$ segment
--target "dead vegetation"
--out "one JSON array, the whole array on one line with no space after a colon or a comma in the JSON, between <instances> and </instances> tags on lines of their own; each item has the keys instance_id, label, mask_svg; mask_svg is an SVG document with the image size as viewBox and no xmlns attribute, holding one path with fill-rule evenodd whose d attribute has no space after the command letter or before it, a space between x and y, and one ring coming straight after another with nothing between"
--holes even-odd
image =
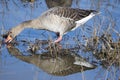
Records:
<instances>
[{"instance_id":1,"label":"dead vegetation","mask_svg":"<svg viewBox=\"0 0 120 80\"><path fill-rule=\"evenodd\" d=\"M85 48L84 51L87 52L92 52L94 57L96 57L96 59L101 61L101 64L102 66L107 68L108 67L114 64L118 66L120 66L120 41L114 42L113 41L111 37L110 36L109 34L108 36L103 34L103 35L99 37L97 36L93 37L90 39L89 39L87 43L89 43L83 48Z\"/></svg>"}]
</instances>

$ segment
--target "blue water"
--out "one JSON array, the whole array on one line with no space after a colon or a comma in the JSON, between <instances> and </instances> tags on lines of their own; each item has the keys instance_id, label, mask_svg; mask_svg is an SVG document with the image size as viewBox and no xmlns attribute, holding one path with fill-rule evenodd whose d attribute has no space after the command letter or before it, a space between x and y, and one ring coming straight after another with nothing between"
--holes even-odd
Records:
<instances>
[{"instance_id":1,"label":"blue water","mask_svg":"<svg viewBox=\"0 0 120 80\"><path fill-rule=\"evenodd\" d=\"M120 79L120 71L115 71L118 70L116 67L112 67L111 69L116 72L108 72L110 71L105 69L101 66L98 66L96 69L90 70L80 73L78 73L62 77L61 77L50 75L43 71L39 68L34 65L24 62L10 55L5 47L4 45L0 52L0 80L107 80L107 78L109 78L108 80L118 80L119 77ZM119 28L120 22L120 1L118 0L105 0L107 1L101 0L78 0L77 4L76 3L77 0L73 0L71 7L77 8L90 9L94 9L99 11L102 13L98 16L97 16L86 23L83 27L85 27L84 31L82 33L80 28L72 32L70 32L66 35L64 37L64 41L61 42L64 43L69 43L73 42L74 44L74 41L71 41L71 38L76 37L74 36L78 35L78 38L82 41L81 37L84 33L87 37L90 37L92 35L94 27L100 27L100 29L98 33L96 34L100 35L105 32L106 32L107 29L110 31L113 31L113 29L118 32L119 36L117 36L116 32L113 32L112 37L116 38L115 39L114 41L116 41L120 36L120 26ZM7 5L5 4L1 4L0 2L0 34L2 34L9 30L11 28L19 24L24 21L32 19L39 17L41 13L47 10L48 8L45 1L43 0L38 0L33 4L29 5L28 3L23 3L19 0L14 0L14 3L12 0L8 0L10 1L7 1ZM18 37L18 39L25 39L30 41L34 41L37 37L37 39L45 40L49 39L49 36L52 37L53 41L56 37L55 34L47 31L44 31L29 29L25 29ZM91 31L89 31L86 29L87 27L91 29ZM109 29L106 27L110 26L110 29ZM43 33L44 32L44 35L40 35ZM26 6L26 7L24 6L25 4ZM79 35L77 34L80 33Z\"/></svg>"}]
</instances>

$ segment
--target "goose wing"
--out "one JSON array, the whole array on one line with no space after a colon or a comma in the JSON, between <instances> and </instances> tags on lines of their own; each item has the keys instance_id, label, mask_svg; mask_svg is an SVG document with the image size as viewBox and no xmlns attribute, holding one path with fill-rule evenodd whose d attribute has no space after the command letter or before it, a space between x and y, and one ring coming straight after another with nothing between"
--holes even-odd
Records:
<instances>
[{"instance_id":1,"label":"goose wing","mask_svg":"<svg viewBox=\"0 0 120 80\"><path fill-rule=\"evenodd\" d=\"M53 8L52 8L46 12L47 16L48 14L52 14L57 15L57 16L66 18L76 21L80 20L88 16L92 13L97 13L97 11L93 10L86 10L77 8L63 7L55 7Z\"/></svg>"}]
</instances>

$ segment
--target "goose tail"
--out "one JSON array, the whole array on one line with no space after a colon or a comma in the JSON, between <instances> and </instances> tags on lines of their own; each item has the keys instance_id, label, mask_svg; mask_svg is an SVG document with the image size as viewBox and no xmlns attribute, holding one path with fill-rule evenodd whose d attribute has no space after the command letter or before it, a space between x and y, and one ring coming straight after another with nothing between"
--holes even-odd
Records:
<instances>
[{"instance_id":1,"label":"goose tail","mask_svg":"<svg viewBox=\"0 0 120 80\"><path fill-rule=\"evenodd\" d=\"M92 64L88 63L90 62L84 61L75 61L74 63L75 65L79 65L90 68L95 68L96 66Z\"/></svg>"},{"instance_id":2,"label":"goose tail","mask_svg":"<svg viewBox=\"0 0 120 80\"><path fill-rule=\"evenodd\" d=\"M94 10L90 10L91 13L86 17L82 19L75 22L76 24L76 28L82 25L88 21L90 19L96 15L100 14L100 12Z\"/></svg>"},{"instance_id":3,"label":"goose tail","mask_svg":"<svg viewBox=\"0 0 120 80\"><path fill-rule=\"evenodd\" d=\"M94 15L99 15L101 12L95 10L91 10L91 13Z\"/></svg>"}]
</instances>

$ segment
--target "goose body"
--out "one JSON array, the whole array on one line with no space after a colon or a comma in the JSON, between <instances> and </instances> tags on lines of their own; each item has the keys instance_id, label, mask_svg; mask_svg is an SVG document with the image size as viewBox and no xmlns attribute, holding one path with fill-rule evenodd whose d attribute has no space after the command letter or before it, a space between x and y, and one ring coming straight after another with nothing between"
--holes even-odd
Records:
<instances>
[{"instance_id":1,"label":"goose body","mask_svg":"<svg viewBox=\"0 0 120 80\"><path fill-rule=\"evenodd\" d=\"M5 42L11 41L13 38L17 36L20 32L26 28L42 29L47 30L54 32L58 34L58 39L54 41L56 42L60 42L62 40L62 36L66 33L71 30L73 30L84 24L86 22L98 13L97 11L93 10L85 10L76 8L64 7L55 7L53 8L52 8L43 13L41 16L35 19L27 21L22 22L22 23L17 26L12 28L9 32L9 35L13 36L11 37L7 37L6 41Z\"/></svg>"}]
</instances>

